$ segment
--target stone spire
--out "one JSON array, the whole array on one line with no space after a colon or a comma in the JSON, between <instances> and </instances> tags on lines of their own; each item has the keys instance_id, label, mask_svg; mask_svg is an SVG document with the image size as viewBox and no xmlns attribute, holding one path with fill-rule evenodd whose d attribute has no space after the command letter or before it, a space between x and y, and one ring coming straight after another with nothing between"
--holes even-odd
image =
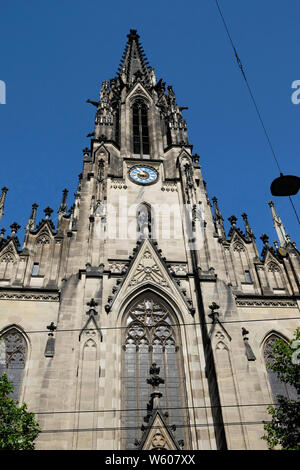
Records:
<instances>
[{"instance_id":1,"label":"stone spire","mask_svg":"<svg viewBox=\"0 0 300 470\"><path fill-rule=\"evenodd\" d=\"M34 230L35 226L36 215L38 206L38 204L34 203L32 206L32 210L26 226L26 231L30 231Z\"/></svg>"},{"instance_id":2,"label":"stone spire","mask_svg":"<svg viewBox=\"0 0 300 470\"><path fill-rule=\"evenodd\" d=\"M128 40L121 61L119 69L119 75L122 80L124 84L130 85L134 83L138 78L147 86L152 86L154 77L153 70L149 65L142 47L139 41L139 36L136 30L131 29L129 34L127 36Z\"/></svg>"},{"instance_id":3,"label":"stone spire","mask_svg":"<svg viewBox=\"0 0 300 470\"><path fill-rule=\"evenodd\" d=\"M58 211L59 216L66 214L67 210L67 206L66 202L68 191L67 189L64 189L63 192L62 200Z\"/></svg>"},{"instance_id":4,"label":"stone spire","mask_svg":"<svg viewBox=\"0 0 300 470\"><path fill-rule=\"evenodd\" d=\"M27 247L28 239L29 241L29 236L30 232L35 230L36 217L38 205L39 204L36 203L32 204L32 210L25 228L25 235L23 243L23 250Z\"/></svg>"},{"instance_id":5,"label":"stone spire","mask_svg":"<svg viewBox=\"0 0 300 470\"><path fill-rule=\"evenodd\" d=\"M4 234L6 230L5 228L2 228L0 232L0 246L1 246L4 236Z\"/></svg>"},{"instance_id":6,"label":"stone spire","mask_svg":"<svg viewBox=\"0 0 300 470\"><path fill-rule=\"evenodd\" d=\"M216 197L214 197L212 198L214 210L214 218L218 235L223 239L226 240L226 235L224 225L224 220L222 216L221 212L218 205L218 201Z\"/></svg>"},{"instance_id":7,"label":"stone spire","mask_svg":"<svg viewBox=\"0 0 300 470\"><path fill-rule=\"evenodd\" d=\"M175 95L172 86L168 86L167 89L168 90L166 100L167 98L168 107L167 111L168 123L170 128L171 136L171 143L179 145L188 145L187 126L186 122L182 115L182 110L189 109L185 106L179 107L176 102Z\"/></svg>"},{"instance_id":8,"label":"stone spire","mask_svg":"<svg viewBox=\"0 0 300 470\"><path fill-rule=\"evenodd\" d=\"M2 193L0 197L0 221L4 213L4 206L7 190L8 192L8 188L7 187L3 187L2 189Z\"/></svg>"},{"instance_id":9,"label":"stone spire","mask_svg":"<svg viewBox=\"0 0 300 470\"><path fill-rule=\"evenodd\" d=\"M269 201L268 204L271 209L272 217L274 225L275 230L276 230L280 245L281 246L286 246L288 243L288 236L285 231L285 229L280 217L279 216L276 211L273 201Z\"/></svg>"},{"instance_id":10,"label":"stone spire","mask_svg":"<svg viewBox=\"0 0 300 470\"><path fill-rule=\"evenodd\" d=\"M245 228L245 232L248 239L252 239L255 238L254 234L250 226L248 221L248 217L246 213L242 213L244 214L241 214L244 222Z\"/></svg>"}]
</instances>

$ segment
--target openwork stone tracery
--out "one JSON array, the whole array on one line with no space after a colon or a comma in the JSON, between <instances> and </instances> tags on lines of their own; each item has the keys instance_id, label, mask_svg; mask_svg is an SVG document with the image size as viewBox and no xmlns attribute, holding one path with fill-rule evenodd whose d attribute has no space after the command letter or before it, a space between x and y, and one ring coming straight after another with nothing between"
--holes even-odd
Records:
<instances>
[{"instance_id":1,"label":"openwork stone tracery","mask_svg":"<svg viewBox=\"0 0 300 470\"><path fill-rule=\"evenodd\" d=\"M179 368L181 352L179 338L180 332L175 319L168 306L157 296L151 293L140 297L129 309L126 319L126 327L123 348L125 352L124 358L125 407L128 411L124 417L125 425L138 427L142 426L150 390L147 381L149 366L154 362L159 366L164 383L161 388L164 397L162 405L169 413L171 422L179 425L183 423L183 416L182 409L184 401L181 386L183 372ZM126 432L126 448L134 448L134 443L137 431L133 429Z\"/></svg>"},{"instance_id":2,"label":"openwork stone tracery","mask_svg":"<svg viewBox=\"0 0 300 470\"><path fill-rule=\"evenodd\" d=\"M0 374L7 373L8 379L12 382L14 386L14 390L12 394L12 399L18 400L20 392L20 388L22 383L24 369L26 360L27 350L26 342L22 334L15 328L11 328L11 329L4 333L2 337L4 345L3 346L3 350L1 356L0 370Z\"/></svg>"},{"instance_id":3,"label":"openwork stone tracery","mask_svg":"<svg viewBox=\"0 0 300 470\"><path fill-rule=\"evenodd\" d=\"M267 372L270 386L274 402L275 404L278 401L277 396L278 394L294 400L298 398L296 389L292 386L281 381L278 376L275 372L268 368L268 364L272 364L274 361L274 352L273 348L275 344L277 339L279 339L278 335L272 334L266 341L264 347L264 358L267 368Z\"/></svg>"}]
</instances>

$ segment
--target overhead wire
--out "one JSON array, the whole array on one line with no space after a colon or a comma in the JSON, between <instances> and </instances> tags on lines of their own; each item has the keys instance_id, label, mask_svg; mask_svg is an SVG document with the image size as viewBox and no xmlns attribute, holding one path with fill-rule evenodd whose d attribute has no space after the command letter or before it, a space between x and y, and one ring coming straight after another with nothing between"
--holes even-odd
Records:
<instances>
[{"instance_id":1,"label":"overhead wire","mask_svg":"<svg viewBox=\"0 0 300 470\"><path fill-rule=\"evenodd\" d=\"M231 44L239 67L244 79L251 98L270 148L277 167L282 176L282 173L275 151L268 133L263 121L261 114L253 93L246 76L243 66L232 39L230 33L219 4L217 0L215 0L219 13ZM137 407L136 409L86 410L78 410L33 412L38 415L82 413L108 413L142 411L146 411ZM110 431L119 430L136 430L141 428L135 426L131 427L125 426L121 427L73 429L64 429L42 430L41 433L68 432ZM247 319L241 320L223 321L222 324L233 323L246 323L254 321L266 321L294 319L299 319L299 317L290 318ZM265 423L265 421L239 421L237 422L219 423L226 426L241 425L260 425ZM263 404L246 404L220 405L221 408L237 408L248 407L269 406L264 402ZM215 426L217 423L194 424L178 424L176 428L193 427L200 427ZM213 406L202 406L167 408L163 409L168 410L208 409L215 407ZM192 323L170 324L168 326L174 327L189 326L194 326L203 324L203 322L196 322ZM115 327L101 327L101 330L122 329L129 328L126 326L119 326ZM66 332L81 331L81 329L58 329L55 333ZM25 332L28 334L35 333L47 333L47 330L34 330ZM290 201L298 221L300 223L299 218L291 197L289 196ZM205 322L205 324L214 324L211 322Z\"/></svg>"},{"instance_id":2,"label":"overhead wire","mask_svg":"<svg viewBox=\"0 0 300 470\"><path fill-rule=\"evenodd\" d=\"M142 408L130 408L126 409L114 409L92 410L71 410L63 411L65 410L51 411L31 411L36 415L42 415L65 414L75 414L98 413L121 413L142 412L146 412L146 410ZM178 410L187 410L202 409L225 408L233 408L256 407L261 407L274 406L276 403L255 403L253 404L250 403L246 404L218 405L187 406L181 407L167 407L163 406L163 411Z\"/></svg>"},{"instance_id":3,"label":"overhead wire","mask_svg":"<svg viewBox=\"0 0 300 470\"><path fill-rule=\"evenodd\" d=\"M71 432L75 433L86 432L92 432L113 431L136 430L141 430L141 426L115 426L113 427L98 427L86 428L54 429L44 429L40 431L41 434L50 433L64 433ZM196 428L218 426L227 426L256 425L260 425L269 423L272 421L232 421L234 422L212 423L201 423L179 424L176 425L176 429L182 428ZM150 429L161 429L161 425L153 425ZM6 432L11 432L11 428L6 430L3 427L2 433ZM24 430L21 434L31 433L31 431Z\"/></svg>"},{"instance_id":4,"label":"overhead wire","mask_svg":"<svg viewBox=\"0 0 300 470\"><path fill-rule=\"evenodd\" d=\"M283 174L278 161L275 151L268 133L262 118L261 113L258 106L255 98L249 83L246 76L241 60L237 52L237 50L233 42L230 32L219 4L218 0L215 0L216 5L228 37L234 52L236 59L238 65L243 77L256 111L260 122L267 140L274 159L281 176L283 176ZM289 195L289 199L297 219L297 220L300 225L300 220L297 212L291 197Z\"/></svg>"},{"instance_id":5,"label":"overhead wire","mask_svg":"<svg viewBox=\"0 0 300 470\"><path fill-rule=\"evenodd\" d=\"M269 318L258 318L238 320L227 320L225 321L219 320L222 325L238 323L264 322L269 321L297 320L300 319L299 315L296 317L291 317ZM217 323L209 322L177 323L171 324L167 323L166 326L175 327L192 326L209 325L213 325ZM71 329L65 328L67 329L56 329L54 333L71 332L80 332L84 329L84 331L92 331L96 328L70 328ZM130 325L124 326L119 326L103 327L99 324L100 331L111 330L123 330L127 329ZM44 333L48 333L49 335L49 330L43 329L45 330L22 330L25 334ZM149 328L149 324L144 326ZM297 306L294 307L297 308Z\"/></svg>"}]
</instances>

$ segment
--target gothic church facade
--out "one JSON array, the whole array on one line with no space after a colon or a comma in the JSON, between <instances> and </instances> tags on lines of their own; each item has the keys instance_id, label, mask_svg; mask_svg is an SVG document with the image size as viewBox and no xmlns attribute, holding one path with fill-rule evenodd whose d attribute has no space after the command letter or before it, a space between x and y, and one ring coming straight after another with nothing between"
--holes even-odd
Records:
<instances>
[{"instance_id":1,"label":"gothic church facade","mask_svg":"<svg viewBox=\"0 0 300 470\"><path fill-rule=\"evenodd\" d=\"M264 449L262 421L268 419L267 405L274 402L276 391L283 387L266 368L273 339L278 336L290 340L299 322L299 302L300 258L295 243L290 240L272 202L269 203L278 239L274 248L269 244L267 235L262 236L264 247L260 255L246 213L242 214L244 230L238 229L236 216L230 216L231 230L225 234L224 221L216 198L209 200L197 155L188 140L186 124L172 88L156 78L153 68L148 65L136 30L130 30L117 77L102 83L99 101L89 101L96 109L95 128L90 140L90 147L83 150L83 167L72 206L67 210L67 189L63 193L56 227L51 218L52 208L44 209L45 217L37 224L37 204L33 204L22 247L17 237L18 223L11 224L11 234L6 239L2 229L0 247L0 299L1 373L7 372L15 387L14 398L26 402L36 416L42 430L37 442L37 449ZM0 217L3 212L7 188L3 188L0 200Z\"/></svg>"}]
</instances>

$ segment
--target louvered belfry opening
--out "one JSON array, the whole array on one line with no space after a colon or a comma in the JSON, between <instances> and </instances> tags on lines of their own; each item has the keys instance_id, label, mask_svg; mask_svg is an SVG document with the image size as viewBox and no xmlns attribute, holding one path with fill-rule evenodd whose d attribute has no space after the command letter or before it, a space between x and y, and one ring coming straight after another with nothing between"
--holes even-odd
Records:
<instances>
[{"instance_id":1,"label":"louvered belfry opening","mask_svg":"<svg viewBox=\"0 0 300 470\"><path fill-rule=\"evenodd\" d=\"M133 123L133 153L142 157L145 155L149 155L150 151L149 139L148 116L148 112L147 105L141 100L136 100L133 105L132 109Z\"/></svg>"}]
</instances>

